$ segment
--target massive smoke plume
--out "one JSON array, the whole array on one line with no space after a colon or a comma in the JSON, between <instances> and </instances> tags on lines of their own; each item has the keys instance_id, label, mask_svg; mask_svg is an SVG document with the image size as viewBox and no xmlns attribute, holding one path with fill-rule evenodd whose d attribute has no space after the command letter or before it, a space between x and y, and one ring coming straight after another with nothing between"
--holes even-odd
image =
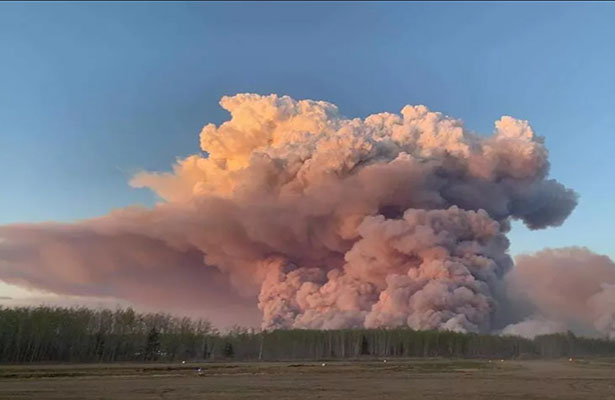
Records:
<instances>
[{"instance_id":1,"label":"massive smoke plume","mask_svg":"<svg viewBox=\"0 0 615 400\"><path fill-rule=\"evenodd\" d=\"M221 105L232 117L218 127L208 123L199 136L202 152L177 162L172 173L138 173L130 184L152 189L165 201L151 209L129 208L74 224L25 224L0 227L0 279L59 293L118 297L145 304L172 303L240 316L243 323L260 308L263 328L324 328L398 326L487 332L497 329L506 300L505 276L512 266L506 235L511 218L521 220L532 230L561 225L577 204L577 194L549 177L548 151L527 122L504 116L496 124L491 137L465 131L462 122L420 106L405 106L399 114L381 113L362 119L345 119L332 103L244 93L221 99ZM609 302L599 296L593 298L596 311ZM599 317L598 325L614 324L606 317ZM607 285L602 291L615 291Z\"/></svg>"}]
</instances>

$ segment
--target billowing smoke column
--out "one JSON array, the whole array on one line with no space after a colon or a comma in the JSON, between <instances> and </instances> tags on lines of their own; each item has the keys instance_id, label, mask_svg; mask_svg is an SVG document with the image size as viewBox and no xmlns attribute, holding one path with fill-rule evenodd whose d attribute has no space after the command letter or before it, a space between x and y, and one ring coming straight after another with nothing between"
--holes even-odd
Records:
<instances>
[{"instance_id":1,"label":"billowing smoke column","mask_svg":"<svg viewBox=\"0 0 615 400\"><path fill-rule=\"evenodd\" d=\"M515 267L506 278L510 299L523 308L528 317L525 321L505 327L504 332L526 336L570 329L579 332L589 334L596 331L615 340L615 263L607 257L593 253L586 248L547 249L532 255L525 255L518 257Z\"/></svg>"},{"instance_id":2,"label":"billowing smoke column","mask_svg":"<svg viewBox=\"0 0 615 400\"><path fill-rule=\"evenodd\" d=\"M285 97L242 94L221 99L221 106L230 112L232 118L218 127L208 123L201 132L201 153L178 161L172 173L139 173L130 184L150 188L166 201L151 209L131 208L74 224L16 225L0 227L0 279L62 293L115 296L150 304L162 298L215 310L228 310L228 304L247 310L257 297L264 328L318 328L406 326L421 329L446 329L462 331L491 331L503 299L503 278L513 264L507 253L509 219L521 219L531 230L560 225L577 205L576 194L548 176L549 166L546 147L527 122L502 116L490 137L465 131L461 122L420 106L405 106L400 114L378 113L363 119L345 119L333 104Z\"/></svg>"}]
</instances>

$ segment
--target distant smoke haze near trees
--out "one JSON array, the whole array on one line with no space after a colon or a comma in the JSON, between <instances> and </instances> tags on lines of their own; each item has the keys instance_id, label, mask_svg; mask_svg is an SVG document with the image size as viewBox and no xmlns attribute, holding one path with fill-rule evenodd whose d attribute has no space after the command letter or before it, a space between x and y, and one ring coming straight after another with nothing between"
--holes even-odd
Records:
<instances>
[{"instance_id":1,"label":"distant smoke haze near trees","mask_svg":"<svg viewBox=\"0 0 615 400\"><path fill-rule=\"evenodd\" d=\"M502 336L444 331L418 331L407 328L325 330L288 330L258 331L237 327L223 333L218 331L208 321L174 317L167 314L138 313L131 309L95 310L83 308L35 307L0 308L0 363L62 362L107 362L138 361L161 362L200 361L250 361L355 359L411 357L495 358L499 359L604 356L615 356L615 341L604 339L578 337L570 332L538 336L532 340L515 336Z\"/></svg>"}]
</instances>

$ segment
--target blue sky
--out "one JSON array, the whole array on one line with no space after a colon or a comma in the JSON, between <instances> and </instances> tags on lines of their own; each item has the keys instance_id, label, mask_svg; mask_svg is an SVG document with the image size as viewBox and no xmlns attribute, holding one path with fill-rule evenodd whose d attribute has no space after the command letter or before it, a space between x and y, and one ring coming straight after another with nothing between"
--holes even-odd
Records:
<instances>
[{"instance_id":1,"label":"blue sky","mask_svg":"<svg viewBox=\"0 0 615 400\"><path fill-rule=\"evenodd\" d=\"M510 235L513 254L549 246L583 245L615 257L612 233L615 161L611 155L615 146L615 45L615 3L294 3L65 3L0 3L0 183L0 223L53 220L68 221L104 214L115 208L137 203L152 205L156 200L149 191L130 188L126 182L138 169L168 170L175 159L197 151L199 130L207 122L221 123L228 115L218 106L219 97L240 92L275 93L330 101L338 105L343 114L354 117L381 111L398 111L406 104L421 104L464 120L468 128L488 133L501 114L529 120L539 134L545 136L551 153L552 175L581 194L579 207L562 227L531 233L517 224Z\"/></svg>"}]
</instances>

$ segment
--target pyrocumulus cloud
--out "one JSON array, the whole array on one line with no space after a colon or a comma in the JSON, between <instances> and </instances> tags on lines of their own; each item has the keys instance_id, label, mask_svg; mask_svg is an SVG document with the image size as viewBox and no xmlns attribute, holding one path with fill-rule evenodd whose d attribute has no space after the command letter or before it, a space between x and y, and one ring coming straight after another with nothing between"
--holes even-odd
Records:
<instances>
[{"instance_id":1,"label":"pyrocumulus cloud","mask_svg":"<svg viewBox=\"0 0 615 400\"><path fill-rule=\"evenodd\" d=\"M506 116L497 121L490 137L467 131L462 122L421 106L405 106L400 114L382 113L355 120L343 117L334 104L269 95L241 94L222 98L220 103L232 116L220 126L206 124L200 135L201 152L178 161L170 173L139 172L130 182L135 187L153 189L164 201L151 209L135 207L117 210L105 216L72 224L20 224L0 227L0 280L72 295L113 296L148 305L169 302L237 316L239 324L261 315L263 328L320 328L406 326L414 328L488 332L498 328L493 324L505 298L505 277L514 265L507 251L511 218L523 221L531 230L561 225L577 204L577 194L549 177L548 151L527 122ZM612 304L613 286L591 287L591 306L597 329L613 329L613 316L600 311ZM555 318L551 310L561 300L536 298L539 312ZM525 280L525 266L515 284ZM605 277L599 283L614 283Z\"/></svg>"}]
</instances>

